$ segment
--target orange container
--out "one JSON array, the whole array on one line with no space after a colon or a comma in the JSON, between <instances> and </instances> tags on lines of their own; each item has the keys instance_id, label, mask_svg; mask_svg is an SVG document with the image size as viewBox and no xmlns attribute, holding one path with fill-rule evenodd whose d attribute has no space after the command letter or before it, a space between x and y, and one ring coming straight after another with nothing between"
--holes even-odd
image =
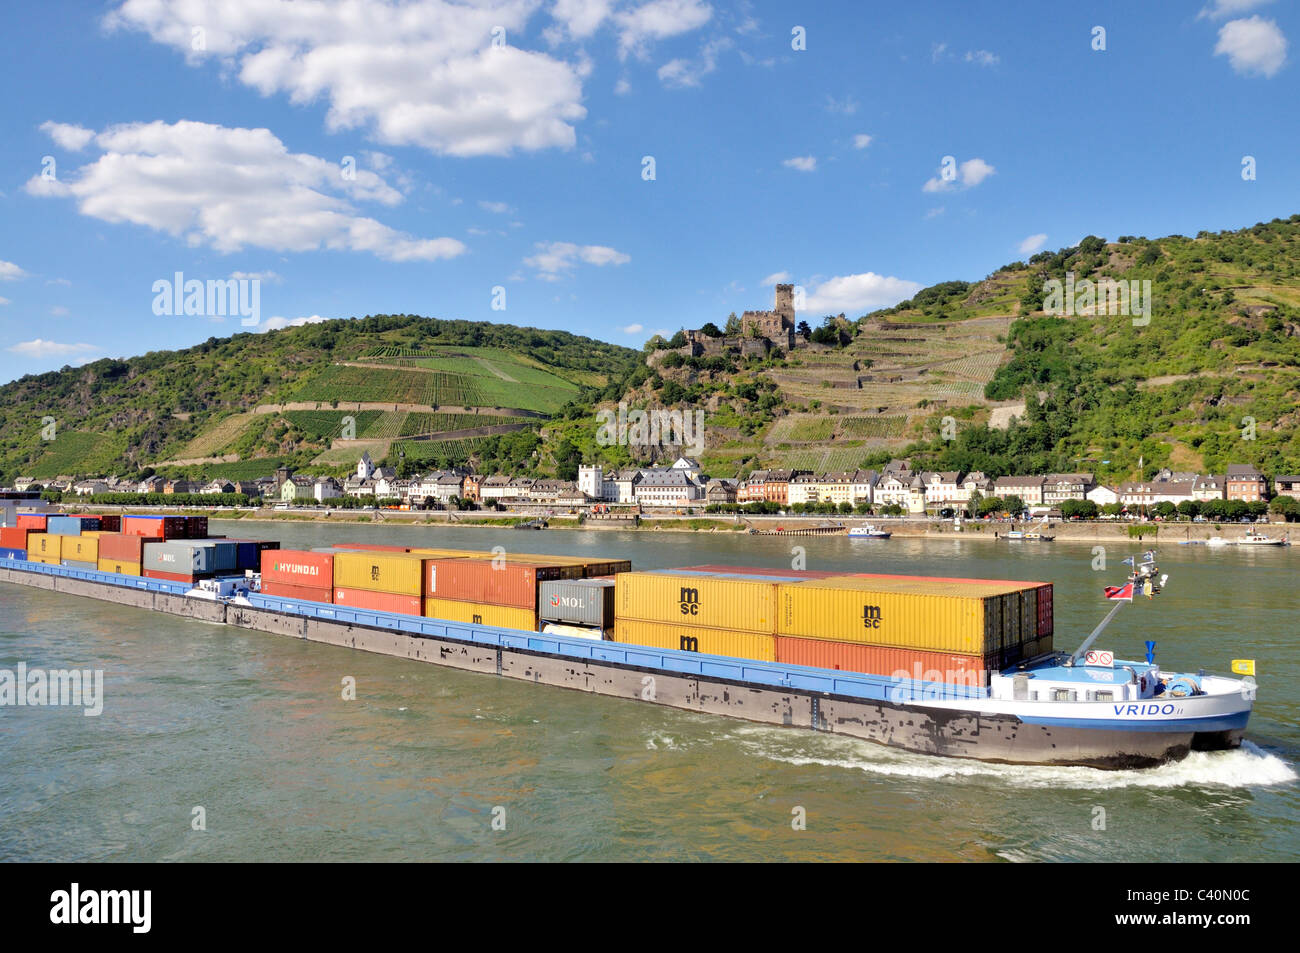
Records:
<instances>
[{"instance_id":1,"label":"orange container","mask_svg":"<svg viewBox=\"0 0 1300 953\"><path fill-rule=\"evenodd\" d=\"M886 676L977 686L986 686L990 673L998 670L998 658L933 652L813 639L777 636L775 640L775 654L777 663L801 665Z\"/></svg>"},{"instance_id":2,"label":"orange container","mask_svg":"<svg viewBox=\"0 0 1300 953\"><path fill-rule=\"evenodd\" d=\"M138 564L143 562L143 547L145 543L162 542L162 538L114 533L99 536L99 559Z\"/></svg>"},{"instance_id":3,"label":"orange container","mask_svg":"<svg viewBox=\"0 0 1300 953\"><path fill-rule=\"evenodd\" d=\"M17 515L17 528L21 528L45 532L47 528L47 514L41 514L21 513Z\"/></svg>"},{"instance_id":4,"label":"orange container","mask_svg":"<svg viewBox=\"0 0 1300 953\"><path fill-rule=\"evenodd\" d=\"M324 588L293 585L272 582L267 584L264 580L262 587L262 594L269 596L275 596L308 601L329 603L333 601L333 589L328 587Z\"/></svg>"},{"instance_id":5,"label":"orange container","mask_svg":"<svg viewBox=\"0 0 1300 953\"><path fill-rule=\"evenodd\" d=\"M352 588L335 588L333 592L333 602L338 605L350 608L421 616L422 612L422 597Z\"/></svg>"},{"instance_id":6,"label":"orange container","mask_svg":"<svg viewBox=\"0 0 1300 953\"><path fill-rule=\"evenodd\" d=\"M26 550L28 529L20 526L16 527L0 528L0 548L8 548Z\"/></svg>"},{"instance_id":7,"label":"orange container","mask_svg":"<svg viewBox=\"0 0 1300 953\"><path fill-rule=\"evenodd\" d=\"M471 559L430 559L426 561L424 595L448 600L536 609L538 582L583 578L584 568L581 564L561 565L514 561L507 557L501 560Z\"/></svg>"},{"instance_id":8,"label":"orange container","mask_svg":"<svg viewBox=\"0 0 1300 953\"><path fill-rule=\"evenodd\" d=\"M260 567L263 591L267 591L268 584L329 590L333 588L333 554L307 551L277 549L279 550L263 550L260 554ZM322 597L316 597L316 601L330 601L330 594L327 590Z\"/></svg>"}]
</instances>

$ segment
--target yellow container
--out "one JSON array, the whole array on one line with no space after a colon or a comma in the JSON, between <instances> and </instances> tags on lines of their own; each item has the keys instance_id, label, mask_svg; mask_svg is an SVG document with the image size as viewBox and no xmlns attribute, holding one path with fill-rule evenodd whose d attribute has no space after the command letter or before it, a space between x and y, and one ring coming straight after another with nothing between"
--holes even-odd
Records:
<instances>
[{"instance_id":1,"label":"yellow container","mask_svg":"<svg viewBox=\"0 0 1300 953\"><path fill-rule=\"evenodd\" d=\"M97 571L136 576L141 576L141 562L128 562L119 560L100 558L97 562Z\"/></svg>"},{"instance_id":2,"label":"yellow container","mask_svg":"<svg viewBox=\"0 0 1300 953\"><path fill-rule=\"evenodd\" d=\"M489 552L434 548L412 548L409 554L420 555L426 558L492 558L493 554Z\"/></svg>"},{"instance_id":3,"label":"yellow container","mask_svg":"<svg viewBox=\"0 0 1300 953\"><path fill-rule=\"evenodd\" d=\"M35 554L29 551L27 558L29 562L35 562L56 565L61 565L61 559L56 556L50 556Z\"/></svg>"},{"instance_id":4,"label":"yellow container","mask_svg":"<svg viewBox=\"0 0 1300 953\"><path fill-rule=\"evenodd\" d=\"M61 558L70 560L86 562L94 562L98 560L98 549L99 543L97 535L93 537L82 534L77 536L63 536L61 543Z\"/></svg>"},{"instance_id":5,"label":"yellow container","mask_svg":"<svg viewBox=\"0 0 1300 953\"><path fill-rule=\"evenodd\" d=\"M834 578L779 586L777 635L839 641L970 655L990 655L1004 648L1003 610L1005 592L996 594L997 584L903 584L853 578Z\"/></svg>"},{"instance_id":6,"label":"yellow container","mask_svg":"<svg viewBox=\"0 0 1300 953\"><path fill-rule=\"evenodd\" d=\"M537 632L537 620L535 611L531 609L426 597L424 604L424 616L452 621Z\"/></svg>"},{"instance_id":7,"label":"yellow container","mask_svg":"<svg viewBox=\"0 0 1300 953\"><path fill-rule=\"evenodd\" d=\"M662 572L626 572L616 576L616 618L751 632L770 635L775 632L777 583L771 580Z\"/></svg>"},{"instance_id":8,"label":"yellow container","mask_svg":"<svg viewBox=\"0 0 1300 953\"><path fill-rule=\"evenodd\" d=\"M32 533L28 532L28 559L34 561L59 563L62 557L61 552L61 544L64 537L56 534L40 533Z\"/></svg>"},{"instance_id":9,"label":"yellow container","mask_svg":"<svg viewBox=\"0 0 1300 953\"><path fill-rule=\"evenodd\" d=\"M352 551L341 551L334 554L333 583L335 587L367 590L413 596L421 596L423 588L423 577L425 558L416 554L397 554L384 552Z\"/></svg>"},{"instance_id":10,"label":"yellow container","mask_svg":"<svg viewBox=\"0 0 1300 953\"><path fill-rule=\"evenodd\" d=\"M658 648L679 650L769 662L775 661L775 637L771 635L697 626L668 625L658 622L616 619L613 640L617 642Z\"/></svg>"}]
</instances>

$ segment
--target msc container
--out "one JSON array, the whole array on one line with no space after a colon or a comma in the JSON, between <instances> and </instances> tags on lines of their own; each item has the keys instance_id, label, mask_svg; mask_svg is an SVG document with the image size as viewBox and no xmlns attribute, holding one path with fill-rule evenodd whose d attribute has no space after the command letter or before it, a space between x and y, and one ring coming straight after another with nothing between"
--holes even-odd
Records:
<instances>
[{"instance_id":1,"label":"msc container","mask_svg":"<svg viewBox=\"0 0 1300 953\"><path fill-rule=\"evenodd\" d=\"M620 618L615 621L613 641L631 644L770 662L775 661L775 639L772 635L699 626L669 625L659 622L633 620Z\"/></svg>"},{"instance_id":2,"label":"msc container","mask_svg":"<svg viewBox=\"0 0 1300 953\"><path fill-rule=\"evenodd\" d=\"M0 547L0 560L9 559L26 560L27 554L25 549L21 549L9 547Z\"/></svg>"},{"instance_id":3,"label":"msc container","mask_svg":"<svg viewBox=\"0 0 1300 953\"><path fill-rule=\"evenodd\" d=\"M434 558L426 561L424 596L536 610L539 582L582 578L583 567L579 565L552 565L519 561L510 557L490 560L453 558L449 559Z\"/></svg>"},{"instance_id":4,"label":"msc container","mask_svg":"<svg viewBox=\"0 0 1300 953\"><path fill-rule=\"evenodd\" d=\"M216 571L214 563L215 545L201 542L176 540L157 543L146 543L143 548L142 567L146 576L151 571L191 576L210 575Z\"/></svg>"},{"instance_id":5,"label":"msc container","mask_svg":"<svg viewBox=\"0 0 1300 953\"><path fill-rule=\"evenodd\" d=\"M756 577L740 575L682 573L666 571L621 573L616 578L616 618L681 624L773 634L776 621L776 593L781 577Z\"/></svg>"},{"instance_id":6,"label":"msc container","mask_svg":"<svg viewBox=\"0 0 1300 953\"><path fill-rule=\"evenodd\" d=\"M784 664L800 665L893 677L981 687L987 685L989 673L1000 670L999 656L977 656L868 645L834 641L777 636L775 640L776 662Z\"/></svg>"},{"instance_id":7,"label":"msc container","mask_svg":"<svg viewBox=\"0 0 1300 953\"><path fill-rule=\"evenodd\" d=\"M41 532L41 533L28 533L28 543L27 548L29 553L33 558L40 557L39 561L47 561L51 559L57 564L61 558L61 544L64 537Z\"/></svg>"},{"instance_id":8,"label":"msc container","mask_svg":"<svg viewBox=\"0 0 1300 953\"><path fill-rule=\"evenodd\" d=\"M780 586L777 635L983 656L992 655L1006 649L1003 625L1004 583L954 586L939 580L883 580L878 578L842 577Z\"/></svg>"},{"instance_id":9,"label":"msc container","mask_svg":"<svg viewBox=\"0 0 1300 953\"><path fill-rule=\"evenodd\" d=\"M333 599L333 589L329 587L323 588L286 584L273 582L268 584L264 578L261 591L264 595L275 596L313 602L332 603Z\"/></svg>"},{"instance_id":10,"label":"msc container","mask_svg":"<svg viewBox=\"0 0 1300 953\"><path fill-rule=\"evenodd\" d=\"M140 561L127 561L114 558L106 558L101 556L97 562L98 571L134 576L139 576L143 573Z\"/></svg>"},{"instance_id":11,"label":"msc container","mask_svg":"<svg viewBox=\"0 0 1300 953\"><path fill-rule=\"evenodd\" d=\"M382 552L364 552L342 551L334 554L333 581L336 589L364 589L420 598L424 585L424 559L417 555Z\"/></svg>"},{"instance_id":12,"label":"msc container","mask_svg":"<svg viewBox=\"0 0 1300 953\"><path fill-rule=\"evenodd\" d=\"M613 626L615 602L615 581L611 579L584 579L568 581L549 581L540 583L538 601L538 618L543 621L577 624L607 629Z\"/></svg>"},{"instance_id":13,"label":"msc container","mask_svg":"<svg viewBox=\"0 0 1300 953\"><path fill-rule=\"evenodd\" d=\"M86 561L63 559L60 564L65 567L84 570L97 571L98 567L97 561Z\"/></svg>"},{"instance_id":14,"label":"msc container","mask_svg":"<svg viewBox=\"0 0 1300 953\"><path fill-rule=\"evenodd\" d=\"M60 555L63 560L95 563L99 555L99 537L67 535L62 538Z\"/></svg>"},{"instance_id":15,"label":"msc container","mask_svg":"<svg viewBox=\"0 0 1300 953\"><path fill-rule=\"evenodd\" d=\"M160 538L121 534L107 534L99 537L99 559L109 559L131 563L141 563L143 559L143 549L145 544L149 543L164 542Z\"/></svg>"},{"instance_id":16,"label":"msc container","mask_svg":"<svg viewBox=\"0 0 1300 953\"><path fill-rule=\"evenodd\" d=\"M427 597L424 601L423 616L450 621L537 632L537 615L532 609Z\"/></svg>"},{"instance_id":17,"label":"msc container","mask_svg":"<svg viewBox=\"0 0 1300 953\"><path fill-rule=\"evenodd\" d=\"M121 522L122 516L119 514L101 514L99 518L100 520L100 530L109 533L119 533L121 530Z\"/></svg>"},{"instance_id":18,"label":"msc container","mask_svg":"<svg viewBox=\"0 0 1300 953\"><path fill-rule=\"evenodd\" d=\"M332 589L334 580L334 554L282 549L264 551L260 558L260 569L263 592L268 585Z\"/></svg>"},{"instance_id":19,"label":"msc container","mask_svg":"<svg viewBox=\"0 0 1300 953\"><path fill-rule=\"evenodd\" d=\"M47 528L48 514L17 513L16 527L34 530L40 532L45 532Z\"/></svg>"},{"instance_id":20,"label":"msc container","mask_svg":"<svg viewBox=\"0 0 1300 953\"><path fill-rule=\"evenodd\" d=\"M78 535L84 530L95 530L100 528L100 520L96 517L70 516L50 516L47 521L46 529L48 533L70 536Z\"/></svg>"},{"instance_id":21,"label":"msc container","mask_svg":"<svg viewBox=\"0 0 1300 953\"><path fill-rule=\"evenodd\" d=\"M27 549L27 537L29 530L23 527L0 528L0 548L15 549Z\"/></svg>"},{"instance_id":22,"label":"msc container","mask_svg":"<svg viewBox=\"0 0 1300 953\"><path fill-rule=\"evenodd\" d=\"M186 538L188 526L184 517L172 516L159 516L129 515L122 518L122 532L126 534L160 538L166 540Z\"/></svg>"},{"instance_id":23,"label":"msc container","mask_svg":"<svg viewBox=\"0 0 1300 953\"><path fill-rule=\"evenodd\" d=\"M418 616L422 614L422 598L418 595L408 595L399 593L344 587L335 587L333 594L333 602L339 605L359 609L414 615Z\"/></svg>"}]
</instances>

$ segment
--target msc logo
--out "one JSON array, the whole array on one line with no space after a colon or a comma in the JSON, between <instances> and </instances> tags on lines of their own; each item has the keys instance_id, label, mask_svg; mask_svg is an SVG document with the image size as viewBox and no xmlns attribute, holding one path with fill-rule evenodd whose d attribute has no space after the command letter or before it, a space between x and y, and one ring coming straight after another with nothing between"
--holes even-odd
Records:
<instances>
[{"instance_id":1,"label":"msc logo","mask_svg":"<svg viewBox=\"0 0 1300 953\"><path fill-rule=\"evenodd\" d=\"M680 606L682 615L687 615L694 616L698 615L699 603L699 593L697 588L682 587L680 590Z\"/></svg>"},{"instance_id":2,"label":"msc logo","mask_svg":"<svg viewBox=\"0 0 1300 953\"><path fill-rule=\"evenodd\" d=\"M474 613L476 614L472 614L472 624L483 624L483 618L481 614Z\"/></svg>"},{"instance_id":3,"label":"msc logo","mask_svg":"<svg viewBox=\"0 0 1300 953\"><path fill-rule=\"evenodd\" d=\"M879 606L869 605L864 605L863 612L863 624L865 628L872 629L879 629L881 622L881 611Z\"/></svg>"},{"instance_id":4,"label":"msc logo","mask_svg":"<svg viewBox=\"0 0 1300 953\"><path fill-rule=\"evenodd\" d=\"M682 651L698 652L698 638L689 636L681 636L679 647Z\"/></svg>"},{"instance_id":5,"label":"msc logo","mask_svg":"<svg viewBox=\"0 0 1300 953\"><path fill-rule=\"evenodd\" d=\"M370 567L370 576L372 581L378 581L380 577L380 568L377 564Z\"/></svg>"}]
</instances>

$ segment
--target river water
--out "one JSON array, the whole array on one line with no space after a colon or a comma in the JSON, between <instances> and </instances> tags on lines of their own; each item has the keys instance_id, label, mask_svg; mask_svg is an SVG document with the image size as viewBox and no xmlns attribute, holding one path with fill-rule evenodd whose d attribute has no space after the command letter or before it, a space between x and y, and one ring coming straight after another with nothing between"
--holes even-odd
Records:
<instances>
[{"instance_id":1,"label":"river water","mask_svg":"<svg viewBox=\"0 0 1300 953\"><path fill-rule=\"evenodd\" d=\"M104 713L88 718L75 708L0 708L0 860L118 861L453 860L647 860L1292 861L1300 859L1300 652L1297 643L1299 549L1161 548L1159 564L1171 576L1165 594L1126 607L1098 645L1138 659L1149 637L1165 667L1226 671L1231 658L1256 658L1260 690L1244 748L1141 771L1007 766L907 754L866 743L462 672L0 583L0 667L91 668L104 670ZM1094 545L945 540L747 537L717 534L364 526L213 521L213 533L280 538L287 548L345 540L597 554L632 559L638 569L720 562L789 568L801 549L806 568L1045 580L1055 583L1056 647L1074 647L1107 610L1100 588L1124 579L1122 559L1143 547L1121 541L1105 546L1108 571L1096 570ZM354 677L357 699L344 701L341 685Z\"/></svg>"}]
</instances>

